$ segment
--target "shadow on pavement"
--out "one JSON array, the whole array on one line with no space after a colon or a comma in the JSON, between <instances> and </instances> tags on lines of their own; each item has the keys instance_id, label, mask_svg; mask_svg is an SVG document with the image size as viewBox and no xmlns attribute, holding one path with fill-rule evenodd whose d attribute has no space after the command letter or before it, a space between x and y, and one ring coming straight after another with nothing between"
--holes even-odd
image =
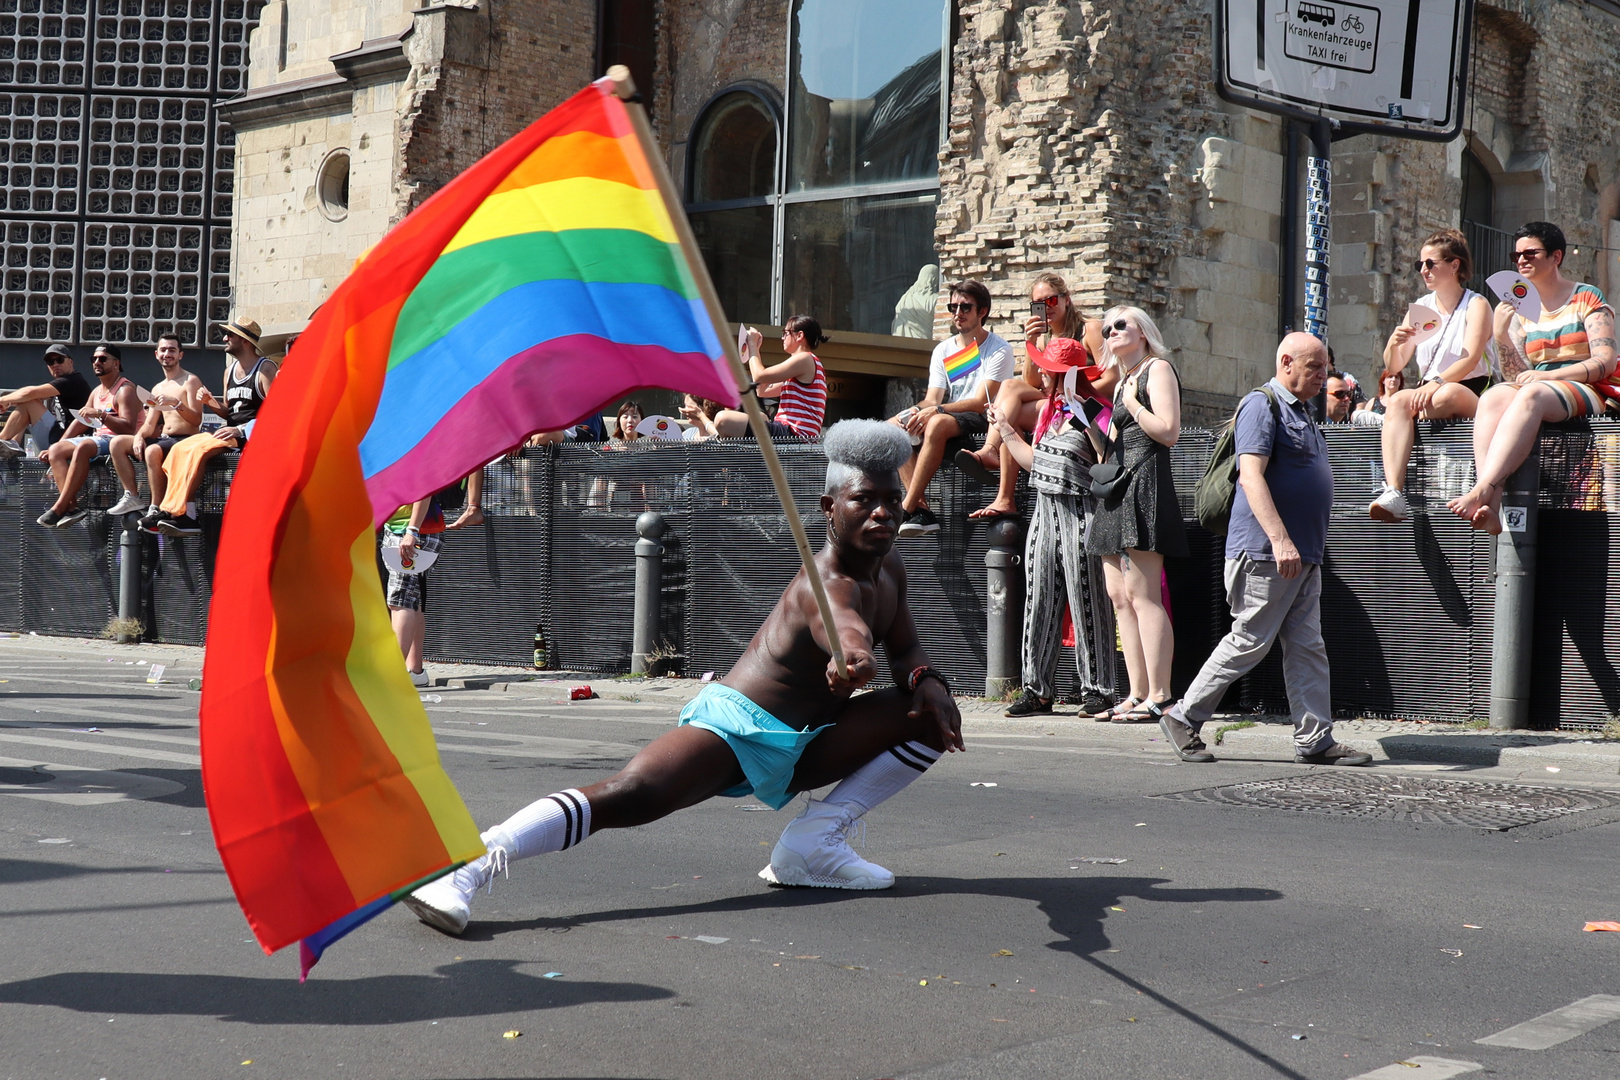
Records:
<instances>
[{"instance_id":1,"label":"shadow on pavement","mask_svg":"<svg viewBox=\"0 0 1620 1080\"><path fill-rule=\"evenodd\" d=\"M1501 764L1502 750L1510 749L1567 746L1570 739L1566 736L1526 732L1494 732L1475 735L1446 735L1440 736L1396 735L1380 738L1378 742L1392 761L1458 763L1489 767Z\"/></svg>"},{"instance_id":2,"label":"shadow on pavement","mask_svg":"<svg viewBox=\"0 0 1620 1080\"><path fill-rule=\"evenodd\" d=\"M645 984L553 980L517 973L515 960L473 960L440 966L433 975L388 975L346 980L314 980L302 985L292 979L190 974L163 974L132 972L67 972L0 984L0 1003L56 1006L81 1012L123 1015L197 1015L250 1024L338 1026L388 1025L467 1016L481 1016L602 1003L644 1002L674 997L672 990Z\"/></svg>"},{"instance_id":3,"label":"shadow on pavement","mask_svg":"<svg viewBox=\"0 0 1620 1080\"><path fill-rule=\"evenodd\" d=\"M40 860L0 858L0 885L36 882L90 875L171 874L179 875L200 874L218 875L224 872L218 868L196 869L176 869L160 866L94 867Z\"/></svg>"}]
</instances>

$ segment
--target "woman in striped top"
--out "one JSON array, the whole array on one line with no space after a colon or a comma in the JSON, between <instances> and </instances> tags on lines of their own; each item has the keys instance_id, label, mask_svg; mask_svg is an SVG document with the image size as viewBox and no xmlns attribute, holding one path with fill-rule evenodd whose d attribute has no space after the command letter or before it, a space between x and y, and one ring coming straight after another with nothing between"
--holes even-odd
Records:
<instances>
[{"instance_id":1,"label":"woman in striped top","mask_svg":"<svg viewBox=\"0 0 1620 1080\"><path fill-rule=\"evenodd\" d=\"M1496 308L1494 331L1503 372L1511 381L1490 388L1482 397L1475 422L1474 437L1477 482L1471 490L1448 503L1449 508L1481 531L1501 533L1500 507L1504 483L1536 444L1541 424L1603 414L1620 400L1620 381L1616 381L1616 342L1614 312L1595 287L1568 279L1560 272L1566 244L1561 228L1549 222L1529 222L1514 234L1514 260L1520 274L1534 287L1542 302L1538 319L1525 318L1505 301Z\"/></svg>"},{"instance_id":2,"label":"woman in striped top","mask_svg":"<svg viewBox=\"0 0 1620 1080\"><path fill-rule=\"evenodd\" d=\"M746 358L751 375L757 385L783 384L775 420L766 421L772 436L812 439L819 437L823 423L827 398L827 383L822 363L812 350L826 340L818 321L809 315L797 315L787 320L780 341L788 359L767 368L758 356L762 335L751 327L748 333L748 354ZM743 437L751 434L746 414L742 410L722 410L714 417L713 425L720 437Z\"/></svg>"}]
</instances>

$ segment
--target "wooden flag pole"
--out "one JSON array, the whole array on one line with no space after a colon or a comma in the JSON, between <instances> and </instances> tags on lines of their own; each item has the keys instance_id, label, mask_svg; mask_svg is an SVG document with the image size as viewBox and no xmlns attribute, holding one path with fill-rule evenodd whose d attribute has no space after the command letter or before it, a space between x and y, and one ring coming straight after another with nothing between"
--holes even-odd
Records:
<instances>
[{"instance_id":1,"label":"wooden flag pole","mask_svg":"<svg viewBox=\"0 0 1620 1080\"><path fill-rule=\"evenodd\" d=\"M634 101L635 87L627 66L613 65L606 73L617 95L626 102L626 109L649 162L697 287L704 302L739 390L742 403L784 511L820 615L839 677L849 677L833 613L800 516L756 394L748 388L753 381L737 351L712 282L642 107Z\"/></svg>"}]
</instances>

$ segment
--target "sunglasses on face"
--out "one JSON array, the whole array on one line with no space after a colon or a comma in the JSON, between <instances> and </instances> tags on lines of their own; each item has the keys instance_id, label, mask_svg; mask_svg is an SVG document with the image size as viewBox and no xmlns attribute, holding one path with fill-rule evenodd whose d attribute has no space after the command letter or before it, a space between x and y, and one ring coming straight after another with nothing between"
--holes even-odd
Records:
<instances>
[{"instance_id":1,"label":"sunglasses on face","mask_svg":"<svg viewBox=\"0 0 1620 1080\"><path fill-rule=\"evenodd\" d=\"M1515 251L1513 257L1515 262L1527 260L1534 260L1548 254L1547 249L1540 249L1532 248Z\"/></svg>"},{"instance_id":2,"label":"sunglasses on face","mask_svg":"<svg viewBox=\"0 0 1620 1080\"><path fill-rule=\"evenodd\" d=\"M953 315L960 313L966 314L977 310L977 304L963 302L965 303L949 303L945 305L946 311Z\"/></svg>"},{"instance_id":3,"label":"sunglasses on face","mask_svg":"<svg viewBox=\"0 0 1620 1080\"><path fill-rule=\"evenodd\" d=\"M1123 332L1131 328L1131 323L1126 319L1122 318L1117 320L1108 328L1109 332Z\"/></svg>"},{"instance_id":4,"label":"sunglasses on face","mask_svg":"<svg viewBox=\"0 0 1620 1080\"><path fill-rule=\"evenodd\" d=\"M1065 299L1060 295L1049 296L1051 297L1033 299L1031 303L1043 303L1050 309L1056 308Z\"/></svg>"},{"instance_id":5,"label":"sunglasses on face","mask_svg":"<svg viewBox=\"0 0 1620 1080\"><path fill-rule=\"evenodd\" d=\"M1331 391L1331 396L1340 400L1346 400L1353 397L1353 392L1349 390Z\"/></svg>"},{"instance_id":6,"label":"sunglasses on face","mask_svg":"<svg viewBox=\"0 0 1620 1080\"><path fill-rule=\"evenodd\" d=\"M46 358L44 361L48 367L54 367L59 366L67 362L66 358L54 357Z\"/></svg>"},{"instance_id":7,"label":"sunglasses on face","mask_svg":"<svg viewBox=\"0 0 1620 1080\"><path fill-rule=\"evenodd\" d=\"M1439 260L1431 259L1424 259L1414 262L1414 268L1415 272L1420 273L1431 271L1438 265L1442 263L1452 261L1449 259L1443 259Z\"/></svg>"}]
</instances>

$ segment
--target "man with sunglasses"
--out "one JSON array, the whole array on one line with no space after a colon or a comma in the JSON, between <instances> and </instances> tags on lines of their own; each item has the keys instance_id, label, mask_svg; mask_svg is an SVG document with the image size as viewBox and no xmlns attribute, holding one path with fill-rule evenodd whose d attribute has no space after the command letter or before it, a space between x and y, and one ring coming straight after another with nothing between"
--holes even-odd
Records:
<instances>
[{"instance_id":1,"label":"man with sunglasses","mask_svg":"<svg viewBox=\"0 0 1620 1080\"><path fill-rule=\"evenodd\" d=\"M1329 372L1325 385L1327 398L1326 411L1326 421L1335 423L1348 422L1352 414L1354 401L1354 392L1343 373L1336 371Z\"/></svg>"},{"instance_id":2,"label":"man with sunglasses","mask_svg":"<svg viewBox=\"0 0 1620 1080\"><path fill-rule=\"evenodd\" d=\"M143 421L144 412L136 386L122 374L121 350L115 345L96 346L92 361L93 370L99 381L75 420L67 428L63 438L40 455L49 465L60 496L36 521L43 527L65 528L84 519L88 512L78 506L77 499L95 459L110 456L112 442L117 436L132 434Z\"/></svg>"},{"instance_id":3,"label":"man with sunglasses","mask_svg":"<svg viewBox=\"0 0 1620 1080\"><path fill-rule=\"evenodd\" d=\"M52 343L45 351L44 360L50 375L49 382L20 388L0 397L0 411L10 411L0 429L0 459L16 457L24 454L23 440L25 433L32 433L37 450L43 451L61 437L70 421L69 410L81 410L88 401L91 389L84 376L74 370L72 357L65 345Z\"/></svg>"},{"instance_id":4,"label":"man with sunglasses","mask_svg":"<svg viewBox=\"0 0 1620 1080\"><path fill-rule=\"evenodd\" d=\"M1505 482L1535 447L1542 424L1604 414L1620 402L1620 381L1616 377L1616 337L1614 311L1597 288L1565 277L1561 271L1566 244L1561 228L1548 222L1528 222L1514 234L1514 260L1519 273L1535 288L1542 309L1533 318L1522 315L1504 301L1495 311L1494 333L1505 382L1489 388L1481 398L1474 425L1476 485L1446 505L1477 529L1493 534L1501 533L1500 506Z\"/></svg>"},{"instance_id":5,"label":"man with sunglasses","mask_svg":"<svg viewBox=\"0 0 1620 1080\"><path fill-rule=\"evenodd\" d=\"M889 420L905 429L913 440L913 457L898 470L905 488L899 537L913 537L937 533L940 522L925 503L926 487L939 468L953 440L960 448L968 437L987 433L986 407L1003 381L1012 375L1015 361L1011 346L998 335L989 332L982 326L990 311L991 301L988 289L980 281L968 280L951 285L947 306L956 334L937 345L930 360L928 390L920 402Z\"/></svg>"}]
</instances>

